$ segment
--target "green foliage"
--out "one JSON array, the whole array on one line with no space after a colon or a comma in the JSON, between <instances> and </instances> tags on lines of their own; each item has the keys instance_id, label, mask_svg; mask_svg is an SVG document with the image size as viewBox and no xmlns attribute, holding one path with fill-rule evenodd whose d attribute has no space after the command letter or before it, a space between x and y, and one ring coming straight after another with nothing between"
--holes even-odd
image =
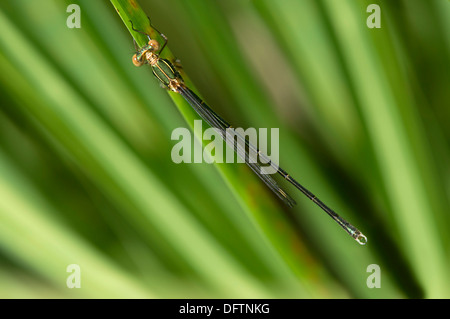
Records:
<instances>
[{"instance_id":1,"label":"green foliage","mask_svg":"<svg viewBox=\"0 0 450 319\"><path fill-rule=\"evenodd\" d=\"M374 1L296 0L213 1L203 0L139 1L112 0L108 2L80 0L82 28L69 30L66 25L68 1L39 1L13 0L0 2L0 200L0 298L44 298L168 298L368 298L449 297L449 169L450 112L449 33L450 9L447 1L376 1L382 9L382 29L367 29L367 6ZM175 164L171 161L172 129L192 126L197 116L178 94L162 90L148 67L135 68L130 60L134 52L133 37L139 46L146 44L146 37L131 30L131 24L159 39L145 17L149 15L153 25L170 39L163 58L182 60L182 78L235 127L280 127L280 165L368 236L367 246L358 245L311 201L280 180L299 205L293 209L285 208L244 164ZM80 264L82 274L81 289L66 288L67 265ZM367 288L367 265L381 265L381 289Z\"/></svg>"}]
</instances>

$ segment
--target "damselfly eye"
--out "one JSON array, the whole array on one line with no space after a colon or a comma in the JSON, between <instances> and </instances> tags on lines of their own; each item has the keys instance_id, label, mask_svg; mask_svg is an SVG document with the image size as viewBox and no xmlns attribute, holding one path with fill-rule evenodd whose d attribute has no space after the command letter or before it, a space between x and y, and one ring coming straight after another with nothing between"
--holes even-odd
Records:
<instances>
[{"instance_id":1,"label":"damselfly eye","mask_svg":"<svg viewBox=\"0 0 450 319\"><path fill-rule=\"evenodd\" d=\"M148 45L152 47L153 49L153 51L158 51L160 47L159 42L155 40L150 40L148 43Z\"/></svg>"},{"instance_id":2,"label":"damselfly eye","mask_svg":"<svg viewBox=\"0 0 450 319\"><path fill-rule=\"evenodd\" d=\"M145 63L141 60L139 60L138 61L137 56L135 53L132 58L133 63L135 66L139 66L138 67L143 65Z\"/></svg>"}]
</instances>

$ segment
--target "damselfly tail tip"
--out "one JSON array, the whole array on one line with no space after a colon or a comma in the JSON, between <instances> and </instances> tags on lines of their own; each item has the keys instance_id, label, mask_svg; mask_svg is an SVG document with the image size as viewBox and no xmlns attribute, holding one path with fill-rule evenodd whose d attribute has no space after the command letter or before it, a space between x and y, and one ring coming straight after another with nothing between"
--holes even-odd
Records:
<instances>
[{"instance_id":1,"label":"damselfly tail tip","mask_svg":"<svg viewBox=\"0 0 450 319\"><path fill-rule=\"evenodd\" d=\"M361 245L366 245L367 241L367 237L361 233L359 233L353 238Z\"/></svg>"}]
</instances>

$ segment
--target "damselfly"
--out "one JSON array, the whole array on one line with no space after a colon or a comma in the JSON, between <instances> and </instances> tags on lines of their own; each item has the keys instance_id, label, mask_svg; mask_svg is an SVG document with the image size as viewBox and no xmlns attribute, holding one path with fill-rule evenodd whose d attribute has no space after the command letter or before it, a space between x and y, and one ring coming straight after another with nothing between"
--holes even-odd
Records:
<instances>
[{"instance_id":1,"label":"damselfly","mask_svg":"<svg viewBox=\"0 0 450 319\"><path fill-rule=\"evenodd\" d=\"M293 185L323 210L334 220L351 236L361 245L367 244L367 238L355 227L340 216L294 179L284 170L273 163L267 156L234 130L230 130L231 126L221 117L216 113L200 98L190 89L185 85L181 76L173 64L167 59L160 58L161 53L164 49L167 43L167 38L161 33L154 28L159 34L164 41L163 46L148 34L134 28L131 20L133 30L147 36L148 40L148 44L139 49L132 59L135 66L140 66L147 64L151 66L154 76L161 82L163 86L172 91L180 94L198 114L202 119L218 132L223 139L246 163L261 180L284 202L291 207L296 204L290 195L280 187L274 179L268 174L264 174L263 164L258 161L250 160L256 156L260 158L262 162L272 166L281 176ZM236 139L239 143L234 143Z\"/></svg>"}]
</instances>

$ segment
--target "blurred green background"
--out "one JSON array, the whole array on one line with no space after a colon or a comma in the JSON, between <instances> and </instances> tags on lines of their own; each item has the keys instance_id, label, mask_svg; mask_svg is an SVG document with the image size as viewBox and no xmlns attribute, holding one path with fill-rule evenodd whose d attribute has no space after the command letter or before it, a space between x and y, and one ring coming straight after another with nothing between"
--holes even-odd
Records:
<instances>
[{"instance_id":1,"label":"blurred green background","mask_svg":"<svg viewBox=\"0 0 450 319\"><path fill-rule=\"evenodd\" d=\"M293 209L285 208L244 164L175 164L171 161L172 129L190 126L165 90L161 89L148 67L136 69L130 61L134 51L132 38L109 1L1 0L0 6L0 298L450 298L450 167L449 163L450 119L450 3L445 0L278 0L196 0L138 1L155 26L169 38L170 51L181 60L183 70L210 106L236 127L280 128L280 165L367 236L368 244L361 247L306 197L280 180L299 204ZM381 29L368 29L366 7L373 2L381 6ZM81 6L81 29L68 29L66 8L71 2ZM81 288L66 288L67 265L78 264L81 270ZM381 288L367 288L370 264L381 266Z\"/></svg>"}]
</instances>

